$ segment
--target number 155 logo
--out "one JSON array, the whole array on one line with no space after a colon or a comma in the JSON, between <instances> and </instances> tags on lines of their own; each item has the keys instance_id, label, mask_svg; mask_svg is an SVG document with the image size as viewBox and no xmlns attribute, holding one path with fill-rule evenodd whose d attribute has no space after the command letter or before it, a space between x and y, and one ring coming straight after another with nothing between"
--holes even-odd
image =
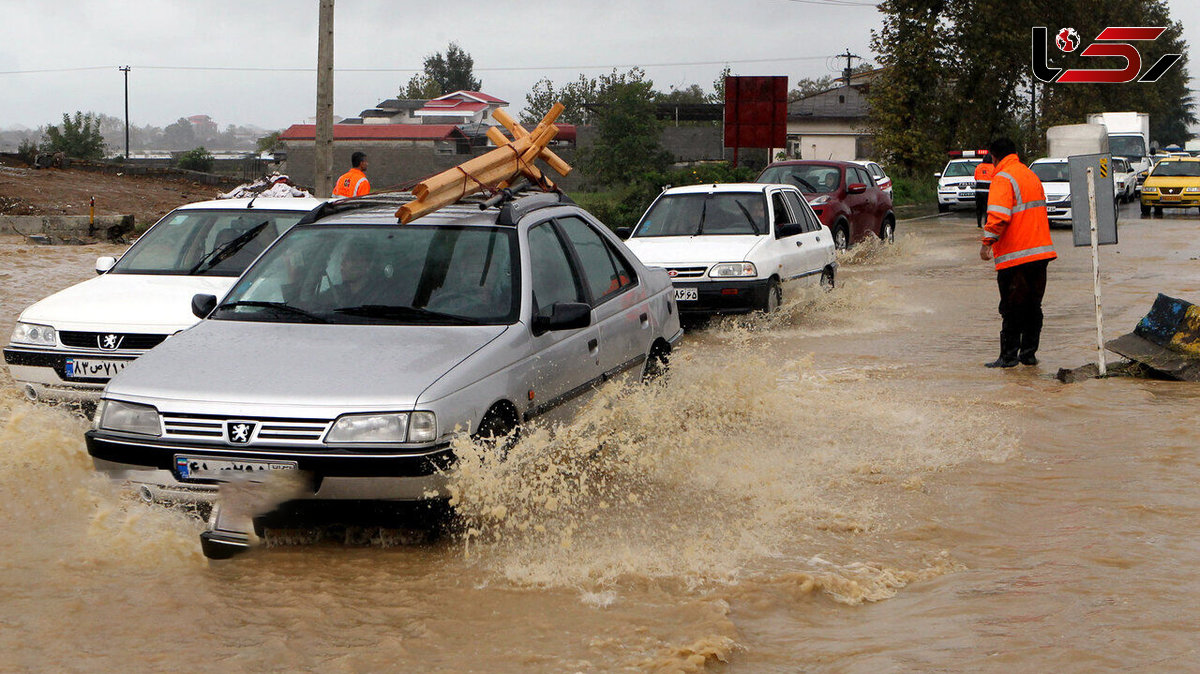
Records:
<instances>
[{"instance_id":1,"label":"number 155 logo","mask_svg":"<svg viewBox=\"0 0 1200 674\"><path fill-rule=\"evenodd\" d=\"M1122 69L1066 69L1049 67L1047 60L1048 52L1047 36L1048 32L1045 27L1032 27L1032 65L1034 76L1044 83L1102 83L1155 82L1181 58L1182 54L1164 54L1139 78L1142 65L1141 54L1130 41L1154 41L1165 31L1165 27L1107 27L1097 36L1094 43L1087 46L1079 55L1085 57L1120 57L1125 59L1126 67ZM1080 41L1078 34L1073 28L1063 28L1055 36L1055 43L1060 50L1067 53L1075 51Z\"/></svg>"}]
</instances>

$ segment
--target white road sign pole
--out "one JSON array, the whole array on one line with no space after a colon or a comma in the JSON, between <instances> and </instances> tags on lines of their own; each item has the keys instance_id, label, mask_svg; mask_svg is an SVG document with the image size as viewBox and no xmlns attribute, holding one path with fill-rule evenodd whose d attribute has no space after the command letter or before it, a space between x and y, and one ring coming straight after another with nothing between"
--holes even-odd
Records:
<instances>
[{"instance_id":1,"label":"white road sign pole","mask_svg":"<svg viewBox=\"0 0 1200 674\"><path fill-rule=\"evenodd\" d=\"M1090 230L1094 296L1096 320L1097 352L1099 376L1106 376L1107 372L1104 347L1102 321L1102 302L1099 273L1097 216L1096 205L1096 190L1093 178L1093 167L1087 167L1087 176L1089 211L1089 226Z\"/></svg>"}]
</instances>

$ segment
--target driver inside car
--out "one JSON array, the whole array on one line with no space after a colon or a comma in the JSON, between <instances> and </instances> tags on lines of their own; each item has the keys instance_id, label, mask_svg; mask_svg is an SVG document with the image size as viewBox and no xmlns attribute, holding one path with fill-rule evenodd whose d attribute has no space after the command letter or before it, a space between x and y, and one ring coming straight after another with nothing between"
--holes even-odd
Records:
<instances>
[{"instance_id":1,"label":"driver inside car","mask_svg":"<svg viewBox=\"0 0 1200 674\"><path fill-rule=\"evenodd\" d=\"M376 253L368 240L357 239L348 242L343 252L338 269L340 281L320 291L315 299L315 303L324 309L331 310L381 303L381 286L382 276Z\"/></svg>"}]
</instances>

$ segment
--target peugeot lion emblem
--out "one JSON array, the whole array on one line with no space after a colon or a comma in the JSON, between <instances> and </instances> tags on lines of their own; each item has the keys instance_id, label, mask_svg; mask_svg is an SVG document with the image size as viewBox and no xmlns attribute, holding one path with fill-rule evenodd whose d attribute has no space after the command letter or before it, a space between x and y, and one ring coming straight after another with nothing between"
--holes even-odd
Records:
<instances>
[{"instance_id":1,"label":"peugeot lion emblem","mask_svg":"<svg viewBox=\"0 0 1200 674\"><path fill-rule=\"evenodd\" d=\"M119 348L123 340L123 335L115 334L104 334L97 337L98 343L98 347L103 350L115 350Z\"/></svg>"},{"instance_id":2,"label":"peugeot lion emblem","mask_svg":"<svg viewBox=\"0 0 1200 674\"><path fill-rule=\"evenodd\" d=\"M255 428L255 424L251 422L230 421L226 423L227 430L227 434L229 442L235 444L248 444Z\"/></svg>"}]
</instances>

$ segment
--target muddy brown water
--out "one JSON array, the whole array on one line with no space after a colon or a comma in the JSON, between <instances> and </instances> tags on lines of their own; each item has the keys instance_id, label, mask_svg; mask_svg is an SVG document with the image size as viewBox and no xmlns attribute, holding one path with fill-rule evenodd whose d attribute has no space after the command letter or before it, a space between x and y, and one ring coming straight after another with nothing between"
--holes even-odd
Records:
<instances>
[{"instance_id":1,"label":"muddy brown water","mask_svg":"<svg viewBox=\"0 0 1200 674\"><path fill-rule=\"evenodd\" d=\"M229 562L208 562L198 551L199 522L186 513L143 505L92 472L81 437L87 423L69 409L26 403L4 373L0 388L0 670L375 671L486 672L699 671L771 672L1196 670L1200 619L1199 388L1182 383L1116 378L1065 385L1052 377L1057 368L1081 366L1095 357L1089 252L1055 231L1060 259L1051 264L1041 365L996 372L980 366L995 356L999 326L994 272L977 258L976 228L963 216L902 223L895 247L864 246L845 257L840 287L830 295L790 292L783 312L771 318L718 321L686 336L665 387L606 388L555 433L535 428L501 464L459 447L471 459L453 482L462 528L435 541L414 540L407 532L369 531L350 543L291 532ZM1142 220L1126 208L1119 245L1101 250L1107 337L1129 331L1159 292L1200 301L1200 246L1194 214ZM31 301L89 276L94 258L114 248L45 248L0 241L0 331L7 335L19 311Z\"/></svg>"}]
</instances>

